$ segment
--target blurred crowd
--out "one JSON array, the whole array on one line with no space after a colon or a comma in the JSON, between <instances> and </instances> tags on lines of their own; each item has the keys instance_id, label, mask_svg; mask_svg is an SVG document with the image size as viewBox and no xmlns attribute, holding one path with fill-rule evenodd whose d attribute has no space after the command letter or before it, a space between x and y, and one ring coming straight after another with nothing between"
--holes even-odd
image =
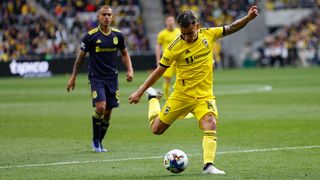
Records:
<instances>
[{"instance_id":1,"label":"blurred crowd","mask_svg":"<svg viewBox=\"0 0 320 180\"><path fill-rule=\"evenodd\" d=\"M114 20L113 25L122 31L125 36L129 51L137 53L150 50L150 46L142 18L142 9L139 0L35 0L38 6L30 5L27 0L3 0L0 4L0 61L7 61L20 58L27 59L31 55L36 55L49 60L54 56L74 56L79 47L80 42L84 33L97 25L96 18L96 11L100 5L108 4L113 8ZM282 28L274 35L270 35L265 39L263 44L257 48L253 48L250 42L247 43L241 57L245 66L275 66L298 65L307 66L320 63L320 46L319 42L320 32L320 22L319 13L314 13L307 18L296 24ZM194 10L197 14L203 27L219 26L229 24L240 17L244 16L251 5L256 4L256 0L162 0L163 10L164 16L169 14L177 16L180 11L188 9ZM265 0L266 9L273 10L288 8L308 8L320 4L320 0ZM223 58L223 54L220 40L215 44L215 58L218 64Z\"/></svg>"},{"instance_id":2,"label":"blurred crowd","mask_svg":"<svg viewBox=\"0 0 320 180\"><path fill-rule=\"evenodd\" d=\"M287 27L281 28L278 32L273 35L268 36L264 41L264 44L256 49L255 51L251 51L251 45L252 44L248 43L242 56L244 61L245 66L253 65L262 66L302 66L307 67L315 64L320 65L320 13L314 12L309 16L298 23Z\"/></svg>"},{"instance_id":3,"label":"blurred crowd","mask_svg":"<svg viewBox=\"0 0 320 180\"><path fill-rule=\"evenodd\" d=\"M309 66L313 64L320 64L320 46L319 42L320 34L320 21L318 13L315 13L298 23L287 27L280 27L279 32L274 35L269 35L264 41L263 45L257 48L253 48L250 42L247 43L241 55L241 62L245 66L279 66L294 65ZM162 0L163 8L163 15L172 14L177 17L178 12L188 9L191 9L196 12L200 20L202 26L209 27L229 24L241 17L246 15L249 7L258 2L254 0L232 0L228 1L224 0ZM320 0L266 0L265 5L268 10L274 10L292 8L314 8L320 4ZM221 42L217 41L215 44L214 53L217 68L222 67L221 61L225 58L221 46Z\"/></svg>"},{"instance_id":4,"label":"blurred crowd","mask_svg":"<svg viewBox=\"0 0 320 180\"><path fill-rule=\"evenodd\" d=\"M112 6L114 17L114 26L121 30L125 37L129 51L133 52L137 52L151 49L149 43L143 24L141 7L138 0L98 0L94 1L88 0L61 0L57 1L53 0L38 0L36 1L47 13L40 13L36 6L29 4L27 0L3 0L0 4L0 61L7 61L20 58L25 59L33 55L39 55L49 60L54 56L64 55L62 56L74 55L78 49L81 39L85 32L93 28L97 25L96 16L96 10L101 5L108 4Z\"/></svg>"},{"instance_id":5,"label":"blurred crowd","mask_svg":"<svg viewBox=\"0 0 320 180\"><path fill-rule=\"evenodd\" d=\"M129 51L139 51L150 50L149 41L147 37L142 18L142 10L140 5L139 0L72 0L62 0L58 1L50 0L37 0L39 4L43 7L47 9L49 13L54 15L58 20L61 23L68 29L70 29L70 33L75 37L81 37L84 32L88 31L96 26L96 12L99 6L107 4L111 6L113 10L114 20L112 25L121 30L125 37ZM78 38L74 40L77 41Z\"/></svg>"},{"instance_id":6,"label":"blurred crowd","mask_svg":"<svg viewBox=\"0 0 320 180\"><path fill-rule=\"evenodd\" d=\"M59 29L59 27L52 22L47 20L44 16L38 15L37 16L36 9L28 4L24 0L16 1L2 1L0 8L0 58L1 61L7 61L18 58L24 55L61 53L66 49L66 45L64 39L66 37L63 30Z\"/></svg>"},{"instance_id":7,"label":"blurred crowd","mask_svg":"<svg viewBox=\"0 0 320 180\"><path fill-rule=\"evenodd\" d=\"M199 0L162 0L163 7L163 14L170 14L176 17L180 11L183 11L189 9L193 10L198 16L202 25L206 27L219 26L226 25L224 24L229 24L239 17L246 15L248 9L251 5L256 4L256 0Z\"/></svg>"},{"instance_id":8,"label":"blurred crowd","mask_svg":"<svg viewBox=\"0 0 320 180\"><path fill-rule=\"evenodd\" d=\"M274 10L285 9L302 8L311 8L320 5L320 1L318 0L266 0L265 2L265 6L267 10Z\"/></svg>"}]
</instances>

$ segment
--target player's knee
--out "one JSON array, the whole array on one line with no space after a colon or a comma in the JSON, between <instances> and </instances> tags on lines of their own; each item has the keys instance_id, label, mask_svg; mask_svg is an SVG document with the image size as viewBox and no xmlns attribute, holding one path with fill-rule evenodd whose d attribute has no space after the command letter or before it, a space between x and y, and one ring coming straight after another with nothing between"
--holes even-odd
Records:
<instances>
[{"instance_id":1,"label":"player's knee","mask_svg":"<svg viewBox=\"0 0 320 180\"><path fill-rule=\"evenodd\" d=\"M96 103L96 112L100 114L104 114L104 113L106 109L106 104L102 103Z\"/></svg>"},{"instance_id":2,"label":"player's knee","mask_svg":"<svg viewBox=\"0 0 320 180\"><path fill-rule=\"evenodd\" d=\"M103 114L105 109L104 107L100 106L98 107L96 107L96 112L100 114Z\"/></svg>"},{"instance_id":3,"label":"player's knee","mask_svg":"<svg viewBox=\"0 0 320 180\"><path fill-rule=\"evenodd\" d=\"M203 129L208 130L216 130L217 126L217 122L215 117L212 115L210 114L203 118L202 120L202 125Z\"/></svg>"},{"instance_id":4,"label":"player's knee","mask_svg":"<svg viewBox=\"0 0 320 180\"><path fill-rule=\"evenodd\" d=\"M211 117L208 121L208 128L214 130L215 130L217 126L217 121L213 118L212 120Z\"/></svg>"}]
</instances>

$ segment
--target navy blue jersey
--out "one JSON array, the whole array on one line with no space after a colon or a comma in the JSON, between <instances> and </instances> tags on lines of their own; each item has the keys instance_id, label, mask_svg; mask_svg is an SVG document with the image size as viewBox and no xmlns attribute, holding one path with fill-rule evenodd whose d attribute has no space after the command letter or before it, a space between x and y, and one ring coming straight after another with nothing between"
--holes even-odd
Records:
<instances>
[{"instance_id":1,"label":"navy blue jersey","mask_svg":"<svg viewBox=\"0 0 320 180\"><path fill-rule=\"evenodd\" d=\"M106 79L113 79L117 78L117 73L118 75L116 63L117 52L119 48L121 50L126 48L124 41L124 37L120 31L114 28L111 28L111 33L108 35L101 31L99 27L96 27L88 32L83 38L80 49L86 52L89 52L89 60L88 64L89 78Z\"/></svg>"}]
</instances>

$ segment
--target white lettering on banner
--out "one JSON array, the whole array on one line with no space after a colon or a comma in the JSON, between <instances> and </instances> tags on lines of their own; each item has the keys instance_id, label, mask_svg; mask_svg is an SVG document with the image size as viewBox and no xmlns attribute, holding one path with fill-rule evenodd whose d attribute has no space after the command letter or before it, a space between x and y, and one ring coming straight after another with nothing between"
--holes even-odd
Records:
<instances>
[{"instance_id":1,"label":"white lettering on banner","mask_svg":"<svg viewBox=\"0 0 320 180\"><path fill-rule=\"evenodd\" d=\"M49 63L45 61L37 62L17 62L14 60L10 63L9 68L10 66L10 72L13 74L19 74L20 76L29 77L36 77L51 76L51 72L49 70Z\"/></svg>"}]
</instances>

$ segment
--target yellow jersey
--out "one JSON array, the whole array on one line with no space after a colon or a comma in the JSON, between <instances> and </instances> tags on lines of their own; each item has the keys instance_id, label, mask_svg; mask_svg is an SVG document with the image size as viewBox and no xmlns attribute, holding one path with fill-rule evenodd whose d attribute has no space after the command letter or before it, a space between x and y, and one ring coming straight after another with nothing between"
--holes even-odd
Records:
<instances>
[{"instance_id":1,"label":"yellow jersey","mask_svg":"<svg viewBox=\"0 0 320 180\"><path fill-rule=\"evenodd\" d=\"M172 96L179 97L187 97L198 99L198 98L213 97L214 99L213 92L213 51L212 51L215 41L223 36L224 27L218 27L214 28L202 28L198 30L198 37L193 43L188 43L179 37L174 41L171 44L165 51L160 61L160 65L165 67L169 67L174 61L176 65L176 81L174 85L174 91Z\"/></svg>"},{"instance_id":2,"label":"yellow jersey","mask_svg":"<svg viewBox=\"0 0 320 180\"><path fill-rule=\"evenodd\" d=\"M167 49L174 39L175 40L180 34L180 30L177 28L176 28L172 31L167 30L169 29L164 29L158 33L157 39L157 43L161 45L162 46L162 50L163 50Z\"/></svg>"}]
</instances>

